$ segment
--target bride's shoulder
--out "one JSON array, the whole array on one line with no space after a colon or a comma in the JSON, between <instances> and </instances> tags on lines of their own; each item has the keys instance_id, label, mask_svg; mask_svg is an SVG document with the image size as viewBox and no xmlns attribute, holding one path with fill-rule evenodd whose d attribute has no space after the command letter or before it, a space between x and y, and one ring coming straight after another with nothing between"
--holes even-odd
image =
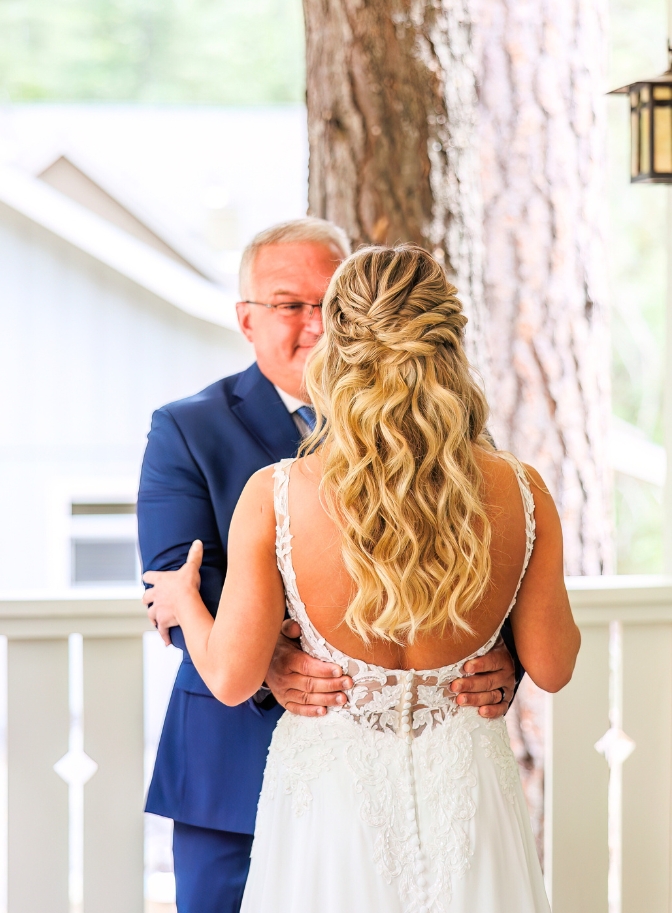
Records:
<instances>
[{"instance_id":1,"label":"bride's shoulder","mask_svg":"<svg viewBox=\"0 0 672 913\"><path fill-rule=\"evenodd\" d=\"M521 468L528 485L532 498L536 540L535 552L538 554L546 548L556 551L562 548L562 532L559 514L553 497L539 471L534 467L505 452L488 452L480 466L486 485L486 498L496 502L518 503L520 496L517 491L518 487L516 467Z\"/></svg>"},{"instance_id":2,"label":"bride's shoulder","mask_svg":"<svg viewBox=\"0 0 672 913\"><path fill-rule=\"evenodd\" d=\"M556 526L557 511L553 498L543 478L536 468L521 461L513 455L504 451L486 451L480 448L475 448L475 458L483 477L485 500L494 504L502 506L508 503L518 506L520 496L521 472L533 499L535 518L538 524Z\"/></svg>"},{"instance_id":3,"label":"bride's shoulder","mask_svg":"<svg viewBox=\"0 0 672 913\"><path fill-rule=\"evenodd\" d=\"M239 515L243 514L248 516L267 513L273 508L274 498L274 480L277 464L262 468L255 472L248 480L244 487L237 504L236 511Z\"/></svg>"},{"instance_id":4,"label":"bride's shoulder","mask_svg":"<svg viewBox=\"0 0 672 913\"><path fill-rule=\"evenodd\" d=\"M261 492L270 486L272 491L273 483L273 479L278 468L282 464L278 463L269 465L258 470L250 476L245 486L244 490L257 491Z\"/></svg>"},{"instance_id":5,"label":"bride's shoulder","mask_svg":"<svg viewBox=\"0 0 672 913\"><path fill-rule=\"evenodd\" d=\"M311 486L319 485L322 478L322 456L318 453L311 453L304 456L296 458L293 462L293 478L296 478L300 485L307 483Z\"/></svg>"},{"instance_id":6,"label":"bride's shoulder","mask_svg":"<svg viewBox=\"0 0 672 913\"><path fill-rule=\"evenodd\" d=\"M276 487L276 480L284 475L291 476L293 482L298 481L301 488L301 481L309 481L317 485L321 478L321 469L319 459L312 454L305 457L283 460L258 470L250 476L242 492L239 503L251 504L268 502L273 503L274 494Z\"/></svg>"},{"instance_id":7,"label":"bride's shoulder","mask_svg":"<svg viewBox=\"0 0 672 913\"><path fill-rule=\"evenodd\" d=\"M512 454L506 451L486 450L475 445L474 450L474 456L478 466L486 479L491 479L499 483L504 479L515 480L518 470L522 470L523 474L532 485L547 494L549 493L546 485L538 470L529 464L525 463Z\"/></svg>"},{"instance_id":8,"label":"bride's shoulder","mask_svg":"<svg viewBox=\"0 0 672 913\"><path fill-rule=\"evenodd\" d=\"M499 451L490 451L475 445L473 453L475 461L483 477L487 489L502 492L502 486L507 489L514 484L517 488L516 481L515 459L510 454Z\"/></svg>"}]
</instances>

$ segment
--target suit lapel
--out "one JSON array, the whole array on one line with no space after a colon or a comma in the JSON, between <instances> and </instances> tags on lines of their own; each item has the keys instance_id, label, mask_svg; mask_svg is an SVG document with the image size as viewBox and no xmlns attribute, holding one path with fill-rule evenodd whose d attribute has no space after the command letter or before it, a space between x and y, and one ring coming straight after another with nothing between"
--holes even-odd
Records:
<instances>
[{"instance_id":1,"label":"suit lapel","mask_svg":"<svg viewBox=\"0 0 672 913\"><path fill-rule=\"evenodd\" d=\"M261 372L256 363L241 374L233 390L232 411L245 426L250 433L275 461L295 455L301 440L301 436L292 418L273 385Z\"/></svg>"}]
</instances>

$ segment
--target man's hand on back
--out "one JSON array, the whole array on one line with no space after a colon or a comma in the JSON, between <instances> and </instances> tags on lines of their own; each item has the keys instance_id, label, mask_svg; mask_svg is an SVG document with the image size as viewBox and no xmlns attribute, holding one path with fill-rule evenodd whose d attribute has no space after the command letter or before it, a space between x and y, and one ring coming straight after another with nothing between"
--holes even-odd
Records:
<instances>
[{"instance_id":1,"label":"man's hand on back","mask_svg":"<svg viewBox=\"0 0 672 913\"><path fill-rule=\"evenodd\" d=\"M299 624L289 620L284 622L265 682L280 705L289 711L299 715L310 716L324 715L327 706L341 706L348 700L344 692L352 687L352 678L343 675L340 666L312 658L303 652L295 641L300 632ZM452 682L451 690L458 693L457 704L478 707L481 716L493 719L505 714L513 697L515 685L515 671L512 657L501 638L489 653L468 662L464 668L468 676Z\"/></svg>"},{"instance_id":2,"label":"man's hand on back","mask_svg":"<svg viewBox=\"0 0 672 913\"><path fill-rule=\"evenodd\" d=\"M467 676L451 682L451 691L458 692L457 703L461 705L479 706L479 714L490 719L497 718L505 714L512 700L515 686L515 669L512 657L501 637L490 652L465 664L464 670Z\"/></svg>"},{"instance_id":3,"label":"man's hand on back","mask_svg":"<svg viewBox=\"0 0 672 913\"><path fill-rule=\"evenodd\" d=\"M344 675L340 666L313 658L304 653L294 639L298 637L300 632L299 624L288 619L283 625L265 681L279 704L292 713L305 716L316 716L325 715L327 707L343 705L348 701L344 691L352 687L352 679Z\"/></svg>"}]
</instances>

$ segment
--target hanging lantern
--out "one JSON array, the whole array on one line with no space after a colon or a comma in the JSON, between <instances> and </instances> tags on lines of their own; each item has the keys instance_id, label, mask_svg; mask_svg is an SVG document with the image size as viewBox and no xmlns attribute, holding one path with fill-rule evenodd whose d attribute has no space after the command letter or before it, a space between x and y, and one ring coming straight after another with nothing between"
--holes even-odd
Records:
<instances>
[{"instance_id":1,"label":"hanging lantern","mask_svg":"<svg viewBox=\"0 0 672 913\"><path fill-rule=\"evenodd\" d=\"M672 49L668 41L668 50L670 66L667 72L655 78L638 81L613 91L609 94L629 94L631 114L631 183L672 183Z\"/></svg>"}]
</instances>

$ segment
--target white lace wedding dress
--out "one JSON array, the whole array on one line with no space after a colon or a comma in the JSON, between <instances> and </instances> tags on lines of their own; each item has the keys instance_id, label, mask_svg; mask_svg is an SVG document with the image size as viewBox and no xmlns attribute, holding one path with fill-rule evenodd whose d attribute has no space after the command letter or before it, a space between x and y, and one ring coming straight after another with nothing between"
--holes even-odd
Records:
<instances>
[{"instance_id":1,"label":"white lace wedding dress","mask_svg":"<svg viewBox=\"0 0 672 913\"><path fill-rule=\"evenodd\" d=\"M549 909L520 780L503 719L487 722L475 709L457 706L448 685L462 674L463 661L439 669L419 671L388 670L350 658L329 645L313 626L298 593L292 561L288 506L290 459L277 464L274 474L278 565L284 581L289 613L301 626L303 649L312 656L338 664L354 680L348 703L316 719L285 713L278 723L271 744L260 798L250 871L240 913L548 913ZM522 469L516 465L526 516L527 546L522 580L534 543L533 498ZM487 652L499 636L499 629L471 658Z\"/></svg>"}]
</instances>

